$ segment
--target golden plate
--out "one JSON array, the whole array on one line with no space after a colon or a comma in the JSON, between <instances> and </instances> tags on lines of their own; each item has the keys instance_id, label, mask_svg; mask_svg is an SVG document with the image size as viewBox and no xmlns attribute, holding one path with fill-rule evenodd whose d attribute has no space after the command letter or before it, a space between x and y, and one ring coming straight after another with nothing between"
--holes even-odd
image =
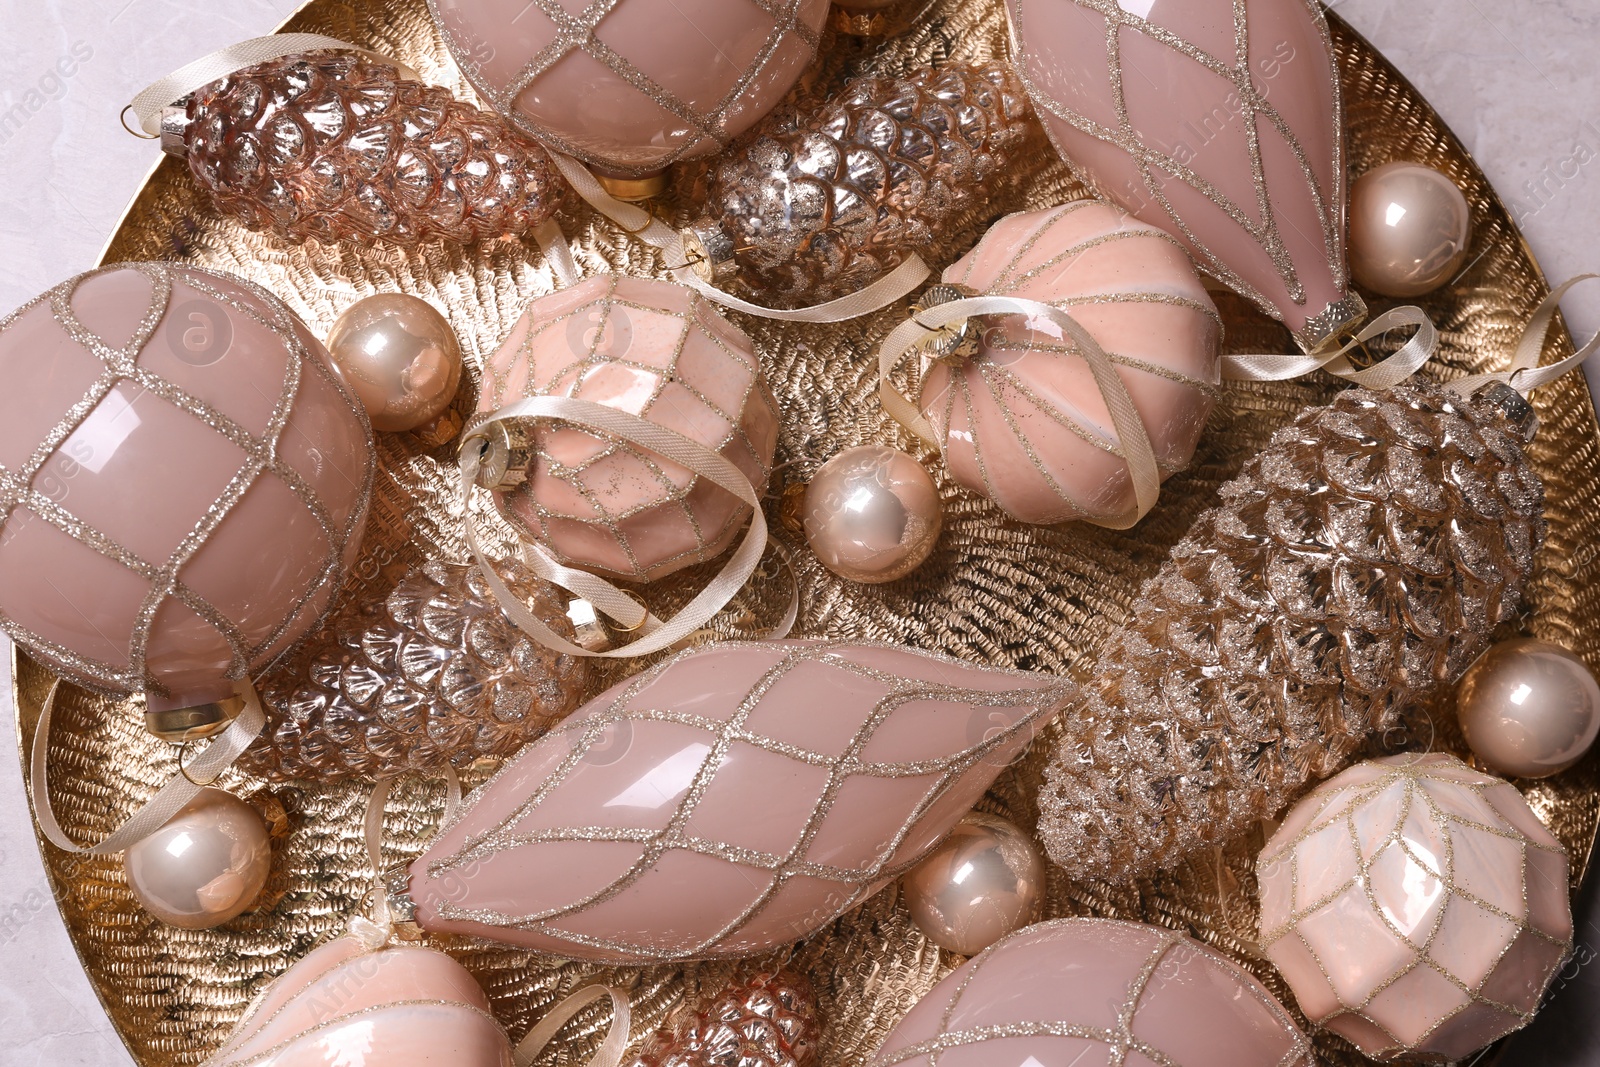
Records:
<instances>
[{"instance_id":1,"label":"golden plate","mask_svg":"<svg viewBox=\"0 0 1600 1067\"><path fill-rule=\"evenodd\" d=\"M907 581L872 589L839 582L798 551L802 633L897 642L1028 669L1060 672L1083 666L1103 636L1123 619L1132 595L1227 477L1300 407L1325 399L1339 384L1321 376L1292 384L1229 386L1189 471L1169 481L1158 509L1133 532L1019 526L945 481L946 531L934 558ZM41 843L62 913L90 979L135 1059L147 1067L197 1063L220 1043L253 994L362 909L369 882L361 840L362 787L272 789L293 825L278 845L263 906L216 932L183 932L156 923L135 904L116 859L70 857ZM414 255L353 247L285 249L213 214L176 160L158 166L106 249L105 262L165 258L244 274L280 294L321 334L354 299L382 289L414 292L447 309L476 373L530 298L553 290L553 276L534 247L508 241L465 249L432 247ZM1498 197L1432 109L1368 44L1335 19L1334 30L1346 90L1350 172L1405 157L1448 172L1474 207L1473 264L1450 289L1422 302L1441 328L1440 375L1501 368L1547 286ZM1583 379L1573 373L1534 397L1544 427L1531 454L1548 484L1549 534L1531 590L1527 629L1600 663L1600 587L1591 546L1600 544L1600 432ZM862 1064L911 1005L957 962L921 938L891 889L794 951L794 960L817 984L826 1025L824 1067ZM739 319L757 341L786 415L779 455L791 480L803 477L807 463L864 440L907 441L877 409L874 346L905 314L899 307L843 326L798 326ZM53 796L65 827L80 840L103 837L175 770L170 751L148 736L130 707L65 689L49 751ZM1049 913L1131 917L1177 926L1234 955L1291 1004L1272 968L1249 953L1254 921L1253 843L1244 841L1217 864L1205 860L1134 892L1073 884L1053 870ZM402 569L425 557L465 558L449 490L450 448L424 454L405 436L381 438L382 471L365 549L344 604L375 595ZM857 72L1001 54L1006 46L1001 0L936 0L913 30L878 45L834 38L804 91L821 94ZM399 56L432 81L465 90L419 0L314 0L285 28L324 33ZM500 1019L518 1037L557 999L602 972L483 944L445 944L482 982ZM1584 868L1597 824L1595 760L1528 790L1531 801ZM1012 173L989 210L973 213L931 258L942 267L971 245L992 217L1085 195L1060 164ZM680 999L724 981L729 965L607 970L604 977L631 990L640 1038ZM586 209L565 218L582 269L661 274L661 258ZM391 800L387 840L393 862L416 855L440 812L440 787L413 782ZM1220 298L1232 351L1291 350L1288 333L1232 297ZM722 616L722 633L749 633L788 596L787 577L771 577ZM1038 753L1007 774L984 804L1029 826ZM26 750L51 675L22 655L15 672L20 738ZM550 1063L591 1050L608 1019L597 1009L572 1023ZM697 174L680 169L668 208L687 217ZM649 593L665 607L707 576L705 568ZM1341 1040L1322 1034L1317 1045L1328 1063L1363 1062ZM1441 726L1438 739L1389 737L1389 743L1461 748ZM1572 350L1564 327L1550 338L1547 362ZM234 776L223 784L248 794L260 785Z\"/></svg>"}]
</instances>

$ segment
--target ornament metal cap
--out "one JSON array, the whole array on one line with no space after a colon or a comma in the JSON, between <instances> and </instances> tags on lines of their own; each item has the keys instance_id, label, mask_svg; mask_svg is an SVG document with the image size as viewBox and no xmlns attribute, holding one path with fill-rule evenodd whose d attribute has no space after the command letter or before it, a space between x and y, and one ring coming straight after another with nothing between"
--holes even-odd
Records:
<instances>
[{"instance_id":1,"label":"ornament metal cap","mask_svg":"<svg viewBox=\"0 0 1600 1067\"><path fill-rule=\"evenodd\" d=\"M963 363L977 354L981 346L981 321L973 318L965 318L937 328L929 327L930 333L914 345L913 349L926 359L953 364ZM978 295L975 290L958 284L942 282L929 287L912 305L912 318L916 319L921 313L939 305Z\"/></svg>"},{"instance_id":2,"label":"ornament metal cap","mask_svg":"<svg viewBox=\"0 0 1600 1067\"><path fill-rule=\"evenodd\" d=\"M1331 304L1316 316L1310 319L1302 330L1293 333L1294 340L1307 354L1314 354L1337 344L1343 334L1357 326L1367 318L1368 309L1361 297L1353 292L1349 292L1341 299Z\"/></svg>"},{"instance_id":3,"label":"ornament metal cap","mask_svg":"<svg viewBox=\"0 0 1600 1067\"><path fill-rule=\"evenodd\" d=\"M721 226L715 223L702 223L681 230L679 235L683 246L687 264L702 280L715 285L724 285L740 271L736 259L736 245Z\"/></svg>"},{"instance_id":4,"label":"ornament metal cap","mask_svg":"<svg viewBox=\"0 0 1600 1067\"><path fill-rule=\"evenodd\" d=\"M477 451L480 459L475 481L480 487L493 491L513 490L527 480L527 468L534 452L530 426L521 420L489 420L476 425L461 439L460 454L464 455L473 450Z\"/></svg>"},{"instance_id":5,"label":"ornament metal cap","mask_svg":"<svg viewBox=\"0 0 1600 1067\"><path fill-rule=\"evenodd\" d=\"M615 199L625 202L632 203L652 199L666 190L668 179L665 170L639 177L630 177L606 174L595 171L595 178L606 192Z\"/></svg>"},{"instance_id":6,"label":"ornament metal cap","mask_svg":"<svg viewBox=\"0 0 1600 1067\"><path fill-rule=\"evenodd\" d=\"M244 710L244 699L235 695L212 701L183 707L150 709L148 705L145 714L145 725L149 732L164 741L175 744L209 737L227 727Z\"/></svg>"},{"instance_id":7,"label":"ornament metal cap","mask_svg":"<svg viewBox=\"0 0 1600 1067\"><path fill-rule=\"evenodd\" d=\"M1495 411L1512 426L1525 442L1531 442L1539 429L1539 420L1530 401L1508 383L1501 381L1493 381L1482 386L1473 395L1473 399Z\"/></svg>"},{"instance_id":8,"label":"ornament metal cap","mask_svg":"<svg viewBox=\"0 0 1600 1067\"><path fill-rule=\"evenodd\" d=\"M187 158L188 152L186 133L190 123L186 106L179 104L162 109L160 126L160 143L163 153L182 159Z\"/></svg>"}]
</instances>

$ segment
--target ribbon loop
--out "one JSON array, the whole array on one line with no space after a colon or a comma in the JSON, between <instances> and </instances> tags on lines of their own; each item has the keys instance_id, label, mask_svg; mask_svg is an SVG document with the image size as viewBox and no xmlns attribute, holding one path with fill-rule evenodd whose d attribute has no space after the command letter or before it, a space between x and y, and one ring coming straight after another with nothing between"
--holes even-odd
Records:
<instances>
[{"instance_id":1,"label":"ribbon loop","mask_svg":"<svg viewBox=\"0 0 1600 1067\"><path fill-rule=\"evenodd\" d=\"M411 78L418 78L415 71L392 57L332 37L309 33L283 33L252 38L213 52L156 81L137 94L129 106L147 135L159 137L163 110L206 85L244 69L267 61L305 52L335 50L356 52L400 69Z\"/></svg>"},{"instance_id":2,"label":"ribbon loop","mask_svg":"<svg viewBox=\"0 0 1600 1067\"><path fill-rule=\"evenodd\" d=\"M614 408L569 397L543 396L527 398L503 407L482 425L510 419L554 419L620 439L657 453L730 492L753 509L750 527L732 556L713 580L671 619L664 621L651 614L630 594L596 575L561 564L539 545L524 542L524 559L537 576L586 600L626 629L639 631L640 637L624 647L601 651L587 649L564 638L538 619L502 580L487 559L476 524L468 505L481 460L476 449L464 448L460 458L460 485L467 543L485 581L508 618L535 639L554 650L577 656L628 659L671 647L701 628L729 603L753 576L768 542L768 528L759 494L744 473L725 457L676 432ZM797 587L784 621L766 637L785 637L797 614Z\"/></svg>"},{"instance_id":3,"label":"ribbon loop","mask_svg":"<svg viewBox=\"0 0 1600 1067\"><path fill-rule=\"evenodd\" d=\"M59 682L53 682L42 707L31 748L29 789L39 827L49 841L71 854L108 855L121 852L163 827L205 787L198 783L215 781L259 735L267 720L254 687L247 681L235 683L235 692L246 704L237 718L181 773L173 777L131 817L103 840L91 846L81 846L67 835L54 815L48 784L48 739Z\"/></svg>"},{"instance_id":4,"label":"ribbon loop","mask_svg":"<svg viewBox=\"0 0 1600 1067\"><path fill-rule=\"evenodd\" d=\"M1543 349L1561 300L1573 287L1584 281L1600 278L1600 273L1585 273L1570 278L1551 291L1532 315L1514 352L1511 365L1507 370L1469 376L1449 383L1449 388L1464 397L1470 396L1483 386L1496 381L1504 382L1525 396L1533 390L1563 375L1581 364L1600 347L1599 331L1571 355L1553 364L1540 366Z\"/></svg>"},{"instance_id":5,"label":"ribbon loop","mask_svg":"<svg viewBox=\"0 0 1600 1067\"><path fill-rule=\"evenodd\" d=\"M1222 356L1223 379L1238 381L1277 381L1300 377L1319 369L1374 390L1390 388L1407 379L1431 359L1439 343L1437 330L1430 318L1420 307L1406 306L1392 309L1373 319L1349 342L1342 347L1313 354L1252 353ZM1415 326L1415 332L1398 351L1370 366L1357 369L1348 356L1370 340L1394 329Z\"/></svg>"},{"instance_id":6,"label":"ribbon loop","mask_svg":"<svg viewBox=\"0 0 1600 1067\"><path fill-rule=\"evenodd\" d=\"M612 1020L602 1043L584 1067L620 1067L631 1033L631 1004L624 989L608 985L591 985L576 991L555 1005L517 1045L514 1054L515 1067L529 1067L549 1044L559 1030L582 1010L602 997L609 997L613 1012Z\"/></svg>"},{"instance_id":7,"label":"ribbon loop","mask_svg":"<svg viewBox=\"0 0 1600 1067\"><path fill-rule=\"evenodd\" d=\"M358 917L350 922L350 931L369 950L375 950L387 943L393 933L394 923L388 900L388 891L382 854L383 826L386 802L395 784L402 775L389 775L377 779L369 796L364 821L364 838L373 877L373 894L372 917L368 919ZM442 774L446 783L446 806L440 825L447 826L452 822L461 802L461 784L453 766L446 762Z\"/></svg>"},{"instance_id":8,"label":"ribbon loop","mask_svg":"<svg viewBox=\"0 0 1600 1067\"><path fill-rule=\"evenodd\" d=\"M550 149L550 155L572 188L590 205L622 229L663 252L671 277L724 307L747 314L780 321L807 323L832 323L846 321L884 308L912 292L930 276L930 268L914 253L891 272L855 293L816 305L795 309L774 309L740 299L707 282L691 269L681 236L646 209L614 199L580 161Z\"/></svg>"}]
</instances>

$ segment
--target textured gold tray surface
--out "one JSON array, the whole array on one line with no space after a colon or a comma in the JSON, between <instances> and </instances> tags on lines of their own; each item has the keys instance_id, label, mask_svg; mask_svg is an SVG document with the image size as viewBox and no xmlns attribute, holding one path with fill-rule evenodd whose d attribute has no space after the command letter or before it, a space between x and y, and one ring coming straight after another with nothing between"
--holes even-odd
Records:
<instances>
[{"instance_id":1,"label":"textured gold tray surface","mask_svg":"<svg viewBox=\"0 0 1600 1067\"><path fill-rule=\"evenodd\" d=\"M1118 533L1080 525L1046 529L1012 524L987 504L943 481L946 529L935 556L912 577L883 589L851 585L824 572L803 548L795 554L803 602L799 634L896 642L1006 666L1057 672L1086 669L1100 640L1124 618L1131 597L1218 488L1300 407L1324 400L1339 384L1321 376L1292 384L1227 387L1190 470L1168 482L1157 510L1134 530ZM362 910L369 883L361 833L364 786L273 788L290 818L262 907L214 932L184 932L158 924L135 904L116 858L73 858L42 844L62 913L93 984L134 1056L145 1067L197 1063L218 1045L254 993ZM353 300L379 290L414 292L447 310L471 365L457 405L470 412L481 366L531 298L552 291L555 280L535 247L509 242L407 253L355 247L285 248L212 214L178 162L166 159L149 181L109 246L105 261L160 259L203 264L249 277L279 294L321 334ZM1470 267L1451 288L1423 302L1441 329L1440 377L1501 367L1547 286L1486 180L1426 103L1372 48L1339 23L1334 28L1346 90L1351 174L1393 159L1417 159L1451 174L1472 202L1476 232ZM843 326L802 326L738 318L756 340L785 416L771 513L782 537L800 543L778 520L777 494L838 448L870 440L912 445L880 412L875 399L875 343L906 315L903 305ZM1549 530L1524 622L1528 632L1566 644L1600 665L1600 579L1592 547L1600 543L1600 438L1583 380L1572 374L1535 396L1543 427L1532 454L1548 485ZM896 1021L960 959L942 954L915 930L893 888L794 950L793 960L819 988L825 1067L864 1064ZM81 840L105 835L175 770L170 751L146 735L132 707L65 688L49 750L53 795L64 825ZM1292 1005L1273 969L1252 955L1255 839L1126 892L1074 882L1052 869L1048 914L1130 917L1184 929L1237 958ZM448 448L424 453L408 436L380 435L381 467L364 554L344 598L345 611L385 590L407 566L428 557L465 559ZM638 1039L682 999L713 991L734 970L730 964L605 970L476 943L441 944L479 978L512 1037L518 1037L560 997L599 977L629 989ZM801 89L815 98L857 73L1004 54L1005 30L1001 0L936 0L912 31L876 45L828 37L822 63ZM428 79L469 95L418 0L315 0L287 28L325 33L399 56ZM940 270L969 247L996 216L1085 195L1063 167L1039 154L1034 168L1019 168L934 251ZM1597 822L1594 760L1529 790L1530 800L1583 866ZM662 274L662 258L583 209L562 219L582 270ZM419 853L442 808L442 786L411 781L389 801L388 859L395 864ZM1042 755L1038 747L999 782L983 805L1031 828ZM718 621L726 635L747 635L780 612L790 579L778 573L757 584ZM1231 351L1290 350L1288 334L1232 297L1220 296ZM21 741L29 742L49 674L20 655L16 675ZM545 1061L570 1063L593 1048L608 1019L598 1009L577 1019ZM1433 746L1464 752L1443 714L1438 727L1387 738L1374 749ZM692 165L679 170L667 209L688 222L700 175ZM659 608L681 600L710 573L705 567L647 591ZM1330 1064L1363 1062L1337 1038L1321 1034L1317 1047ZM261 784L233 775L222 784L266 804ZM1571 350L1564 328L1551 339L1547 361Z\"/></svg>"}]
</instances>

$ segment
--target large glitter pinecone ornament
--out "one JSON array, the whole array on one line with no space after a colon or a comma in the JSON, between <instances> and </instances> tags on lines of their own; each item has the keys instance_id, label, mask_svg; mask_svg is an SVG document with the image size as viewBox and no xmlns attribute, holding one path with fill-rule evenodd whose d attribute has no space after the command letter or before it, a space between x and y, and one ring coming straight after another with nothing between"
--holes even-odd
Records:
<instances>
[{"instance_id":1,"label":"large glitter pinecone ornament","mask_svg":"<svg viewBox=\"0 0 1600 1067\"><path fill-rule=\"evenodd\" d=\"M1497 625L1514 617L1544 531L1542 483L1520 444L1532 431L1531 408L1506 386L1496 384L1470 401L1420 381L1381 394L1355 388L1301 414L1220 490L1220 504L1202 514L1133 603L1126 626L1109 641L1081 695L1062 715L1041 792L1039 833L1051 857L1075 878L1125 882L1165 870L1199 849L1224 842L1292 801L1307 783L1338 771L1374 733L1396 725L1402 712L1455 681L1487 646Z\"/></svg>"},{"instance_id":2,"label":"large glitter pinecone ornament","mask_svg":"<svg viewBox=\"0 0 1600 1067\"><path fill-rule=\"evenodd\" d=\"M341 625L328 643L309 647L263 679L259 690L269 719L263 734L239 760L241 770L273 780L308 779L326 781L409 772L436 773L449 764L461 767L480 757L505 758L560 720L579 704L590 675L585 660L552 651L522 633L502 612L478 570L470 565L429 562L407 574L385 600L374 603ZM501 563L496 571L545 623L570 638L573 630L548 587L517 564Z\"/></svg>"},{"instance_id":3,"label":"large glitter pinecone ornament","mask_svg":"<svg viewBox=\"0 0 1600 1067\"><path fill-rule=\"evenodd\" d=\"M762 973L732 983L699 1011L681 1010L647 1039L628 1067L808 1067L815 1062L819 1017L810 985L802 976L788 971Z\"/></svg>"},{"instance_id":4,"label":"large glitter pinecone ornament","mask_svg":"<svg viewBox=\"0 0 1600 1067\"><path fill-rule=\"evenodd\" d=\"M1021 83L1005 62L924 68L905 78L868 76L850 82L839 97L812 116L784 115L714 170L704 217L683 233L688 257L705 280L737 287L776 304L827 300L861 288L936 240L956 213L982 200L985 185L995 180L1037 130Z\"/></svg>"},{"instance_id":5,"label":"large glitter pinecone ornament","mask_svg":"<svg viewBox=\"0 0 1600 1067\"><path fill-rule=\"evenodd\" d=\"M544 149L498 117L456 100L447 90L404 78L396 67L353 54L316 53L275 59L237 72L193 92L184 109L171 109L163 123L163 148L188 160L191 172L221 212L289 241L379 240L406 247L437 240L460 243L529 233L554 214L565 188Z\"/></svg>"}]
</instances>

